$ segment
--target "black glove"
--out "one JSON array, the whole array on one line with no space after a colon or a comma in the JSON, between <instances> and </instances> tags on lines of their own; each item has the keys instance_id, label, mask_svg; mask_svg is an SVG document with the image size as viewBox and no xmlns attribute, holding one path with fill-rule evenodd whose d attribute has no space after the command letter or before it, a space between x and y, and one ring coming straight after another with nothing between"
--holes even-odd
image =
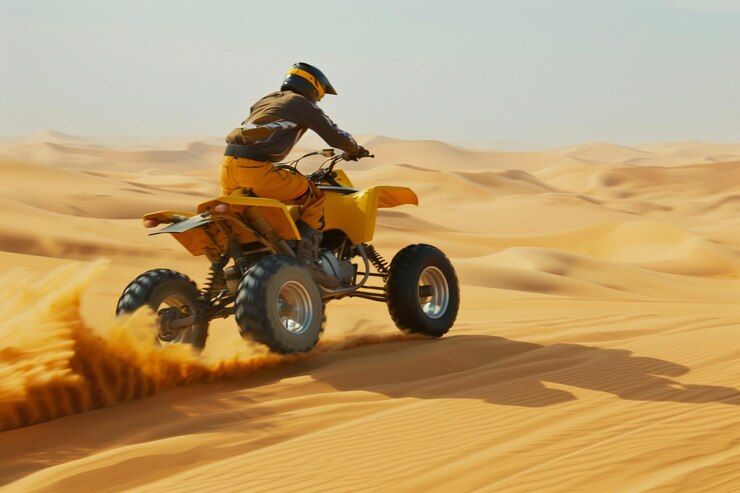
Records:
<instances>
[{"instance_id":1,"label":"black glove","mask_svg":"<svg viewBox=\"0 0 740 493\"><path fill-rule=\"evenodd\" d=\"M370 152L362 146L358 146L357 150L355 152L351 153L344 152L342 155L343 158L348 161L356 161L361 158L368 157L370 156Z\"/></svg>"}]
</instances>

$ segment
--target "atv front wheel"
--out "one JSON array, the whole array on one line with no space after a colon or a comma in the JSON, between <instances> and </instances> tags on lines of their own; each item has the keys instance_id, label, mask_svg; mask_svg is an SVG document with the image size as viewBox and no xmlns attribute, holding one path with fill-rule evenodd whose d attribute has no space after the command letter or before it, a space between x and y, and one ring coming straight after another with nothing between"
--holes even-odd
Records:
<instances>
[{"instance_id":1,"label":"atv front wheel","mask_svg":"<svg viewBox=\"0 0 740 493\"><path fill-rule=\"evenodd\" d=\"M386 297L390 315L397 327L405 332L420 333L436 337L440 337L448 331L455 321L458 311L460 298L458 281L454 270L448 258L438 249L429 245L420 244L408 246L397 253L391 263L385 286Z\"/></svg>"},{"instance_id":2,"label":"atv front wheel","mask_svg":"<svg viewBox=\"0 0 740 493\"><path fill-rule=\"evenodd\" d=\"M178 272L166 269L154 269L146 272L138 277L128 285L119 299L116 310L116 315L132 313L142 306L148 305L157 315L159 329L157 339L160 344L190 344L197 352L203 349L208 333L208 321L196 323L180 328L171 328L170 324L179 319L194 316L197 320L202 308L198 299L199 293L194 282L184 275Z\"/></svg>"},{"instance_id":3,"label":"atv front wheel","mask_svg":"<svg viewBox=\"0 0 740 493\"><path fill-rule=\"evenodd\" d=\"M282 256L270 256L260 260L249 269L241 281L237 291L235 316L242 337L251 338L267 346L273 351L279 353L306 352L315 346L324 330L325 320L321 295L319 289L308 271L295 259Z\"/></svg>"}]
</instances>

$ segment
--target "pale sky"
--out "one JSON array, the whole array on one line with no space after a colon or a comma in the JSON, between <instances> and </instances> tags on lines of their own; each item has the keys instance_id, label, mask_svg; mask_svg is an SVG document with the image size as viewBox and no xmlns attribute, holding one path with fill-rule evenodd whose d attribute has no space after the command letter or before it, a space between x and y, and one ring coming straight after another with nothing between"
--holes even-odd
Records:
<instances>
[{"instance_id":1,"label":"pale sky","mask_svg":"<svg viewBox=\"0 0 740 493\"><path fill-rule=\"evenodd\" d=\"M244 119L254 101L279 87L284 73L294 62L304 61L322 68L340 94L326 97L320 106L344 129L355 134L379 134L408 139L435 139L488 149L505 140L552 146L598 141L633 143L695 139L717 142L740 142L740 0L403 0L387 1L315 0L124 0L0 0L0 136L17 136L45 129L85 135L127 134L141 137L186 134L224 136Z\"/></svg>"}]
</instances>

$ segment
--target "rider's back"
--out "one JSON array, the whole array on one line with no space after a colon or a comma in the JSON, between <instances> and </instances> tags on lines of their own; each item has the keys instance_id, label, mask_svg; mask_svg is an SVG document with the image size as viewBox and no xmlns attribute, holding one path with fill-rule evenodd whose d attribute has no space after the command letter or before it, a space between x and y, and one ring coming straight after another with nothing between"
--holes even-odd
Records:
<instances>
[{"instance_id":1,"label":"rider's back","mask_svg":"<svg viewBox=\"0 0 740 493\"><path fill-rule=\"evenodd\" d=\"M276 162L283 160L308 128L313 130L331 146L343 149L356 148L357 144L349 134L339 129L325 114L320 108L302 95L289 91L277 91L267 95L255 103L250 110L250 114L240 127L235 128L226 138L226 143L246 146L250 149L266 156L269 161Z\"/></svg>"}]
</instances>

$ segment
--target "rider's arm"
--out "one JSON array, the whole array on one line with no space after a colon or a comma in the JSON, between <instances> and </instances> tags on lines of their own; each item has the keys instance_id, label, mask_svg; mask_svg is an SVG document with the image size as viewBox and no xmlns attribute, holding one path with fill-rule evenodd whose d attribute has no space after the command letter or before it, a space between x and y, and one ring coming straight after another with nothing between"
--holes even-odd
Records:
<instances>
[{"instance_id":1,"label":"rider's arm","mask_svg":"<svg viewBox=\"0 0 740 493\"><path fill-rule=\"evenodd\" d=\"M359 146L353 137L348 133L342 130L317 106L304 98L299 98L304 100L306 104L301 104L300 111L301 123L318 134L323 139L332 147L338 148L350 154L354 154L358 152Z\"/></svg>"}]
</instances>

